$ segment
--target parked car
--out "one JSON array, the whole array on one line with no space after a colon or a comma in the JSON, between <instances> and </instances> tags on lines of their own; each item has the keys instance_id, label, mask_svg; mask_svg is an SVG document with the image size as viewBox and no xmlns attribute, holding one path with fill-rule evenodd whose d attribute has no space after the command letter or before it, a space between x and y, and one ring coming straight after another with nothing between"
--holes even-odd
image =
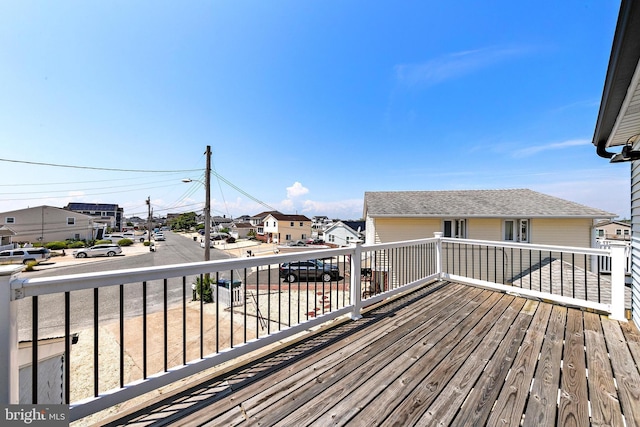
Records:
<instances>
[{"instance_id":1,"label":"parked car","mask_svg":"<svg viewBox=\"0 0 640 427\"><path fill-rule=\"evenodd\" d=\"M155 233L153 236L154 240L159 241L165 241L166 239L163 233Z\"/></svg>"},{"instance_id":2,"label":"parked car","mask_svg":"<svg viewBox=\"0 0 640 427\"><path fill-rule=\"evenodd\" d=\"M306 261L301 261L281 264L279 270L279 276L289 282L294 282L300 280L311 280L316 281L320 280L326 282L333 280L338 280L340 273L338 266L333 264L325 263L319 260L308 260Z\"/></svg>"},{"instance_id":3,"label":"parked car","mask_svg":"<svg viewBox=\"0 0 640 427\"><path fill-rule=\"evenodd\" d=\"M122 250L120 246L116 244L100 244L88 248L84 248L76 250L72 253L75 258L82 258L100 256L106 256L111 257L122 253Z\"/></svg>"},{"instance_id":4,"label":"parked car","mask_svg":"<svg viewBox=\"0 0 640 427\"><path fill-rule=\"evenodd\" d=\"M287 243L287 246L296 246L303 247L308 245L304 242L305 241L300 240L296 240L298 241L292 241Z\"/></svg>"},{"instance_id":5,"label":"parked car","mask_svg":"<svg viewBox=\"0 0 640 427\"><path fill-rule=\"evenodd\" d=\"M45 248L17 248L15 249L0 251L0 264L9 263L20 263L27 264L31 262L39 263L50 259L51 255L50 251Z\"/></svg>"},{"instance_id":6,"label":"parked car","mask_svg":"<svg viewBox=\"0 0 640 427\"><path fill-rule=\"evenodd\" d=\"M124 233L105 234L101 240L109 240L114 243L120 240L125 239L129 239L135 241L144 242L146 239L146 232L143 234L136 234L132 232L122 232Z\"/></svg>"}]
</instances>

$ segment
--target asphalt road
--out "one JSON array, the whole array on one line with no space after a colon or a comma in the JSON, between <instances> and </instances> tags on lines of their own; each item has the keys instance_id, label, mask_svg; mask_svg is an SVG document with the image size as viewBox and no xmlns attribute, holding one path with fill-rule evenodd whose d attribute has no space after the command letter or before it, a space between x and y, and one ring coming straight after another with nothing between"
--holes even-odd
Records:
<instances>
[{"instance_id":1,"label":"asphalt road","mask_svg":"<svg viewBox=\"0 0 640 427\"><path fill-rule=\"evenodd\" d=\"M21 273L21 276L32 278L122 269L166 265L202 261L205 254L199 243L167 231L166 241L156 243L157 251L127 256L118 256L111 258L89 259L77 260L68 265L58 267L54 264L45 267L40 271ZM40 338L64 334L64 295L45 295L38 297L38 329ZM71 319L72 331L80 330L92 326L94 319L94 290L85 290L71 293ZM120 303L119 286L98 289L99 322L118 320ZM126 317L142 315L142 286L135 284L124 286L124 300ZM18 310L19 340L31 340L32 310L32 298L20 301ZM147 285L147 311L152 312L163 308L163 283L152 282ZM182 279L168 280L167 298L169 306L182 303ZM221 250L211 249L211 259L224 259L232 257ZM190 298L192 278L187 278L187 297Z\"/></svg>"}]
</instances>

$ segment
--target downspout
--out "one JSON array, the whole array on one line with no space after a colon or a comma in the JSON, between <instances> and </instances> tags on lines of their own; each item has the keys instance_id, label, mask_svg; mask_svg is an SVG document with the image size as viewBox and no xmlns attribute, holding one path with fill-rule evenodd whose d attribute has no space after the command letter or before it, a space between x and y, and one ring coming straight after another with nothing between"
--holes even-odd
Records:
<instances>
[{"instance_id":1,"label":"downspout","mask_svg":"<svg viewBox=\"0 0 640 427\"><path fill-rule=\"evenodd\" d=\"M609 159L613 157L615 153L613 153L606 151L606 140L602 140L597 143L597 154L601 157Z\"/></svg>"}]
</instances>

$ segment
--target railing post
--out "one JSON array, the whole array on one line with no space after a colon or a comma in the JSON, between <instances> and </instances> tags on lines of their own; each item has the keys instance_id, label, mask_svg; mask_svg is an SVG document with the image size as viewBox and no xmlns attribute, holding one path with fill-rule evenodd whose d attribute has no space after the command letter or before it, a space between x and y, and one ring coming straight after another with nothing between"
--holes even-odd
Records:
<instances>
[{"instance_id":1,"label":"railing post","mask_svg":"<svg viewBox=\"0 0 640 427\"><path fill-rule=\"evenodd\" d=\"M441 232L434 232L434 237L437 239L436 244L436 272L439 278L442 278L443 273L442 260L442 241L443 233Z\"/></svg>"},{"instance_id":2,"label":"railing post","mask_svg":"<svg viewBox=\"0 0 640 427\"><path fill-rule=\"evenodd\" d=\"M14 273L22 270L23 266L9 265L2 265L0 268L0 403L5 404L19 404L19 398L18 332L17 313L18 301L14 301L12 297L12 291L10 287L10 281Z\"/></svg>"},{"instance_id":3,"label":"railing post","mask_svg":"<svg viewBox=\"0 0 640 427\"><path fill-rule=\"evenodd\" d=\"M611 262L611 310L610 319L621 321L626 321L625 314L625 275L626 265L625 252L626 244L612 241L610 244Z\"/></svg>"},{"instance_id":4,"label":"railing post","mask_svg":"<svg viewBox=\"0 0 640 427\"><path fill-rule=\"evenodd\" d=\"M351 270L350 279L350 297L353 308L351 315L351 320L356 320L362 317L361 311L362 307L361 274L362 241L357 240L352 242L354 245L354 251L351 255L351 259L350 266Z\"/></svg>"}]
</instances>

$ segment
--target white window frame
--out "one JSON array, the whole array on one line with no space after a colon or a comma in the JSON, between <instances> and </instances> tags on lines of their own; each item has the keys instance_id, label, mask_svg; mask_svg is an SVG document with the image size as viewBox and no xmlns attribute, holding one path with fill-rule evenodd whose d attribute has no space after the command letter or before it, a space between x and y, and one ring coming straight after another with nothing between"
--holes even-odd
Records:
<instances>
[{"instance_id":1,"label":"white window frame","mask_svg":"<svg viewBox=\"0 0 640 427\"><path fill-rule=\"evenodd\" d=\"M511 218L503 220L502 225L502 237L503 241L508 241L524 243L530 243L530 237L531 229L530 225L531 223L529 219L521 218ZM511 239L508 239L507 233L510 227L512 229L510 235Z\"/></svg>"},{"instance_id":2,"label":"white window frame","mask_svg":"<svg viewBox=\"0 0 640 427\"><path fill-rule=\"evenodd\" d=\"M466 238L467 232L466 219L460 218L453 219L447 219L443 220L442 228L444 237L461 238ZM447 233L447 223L449 223L450 231L451 232Z\"/></svg>"},{"instance_id":3,"label":"white window frame","mask_svg":"<svg viewBox=\"0 0 640 427\"><path fill-rule=\"evenodd\" d=\"M74 217L67 217L67 225L70 226L75 226L76 224L76 218Z\"/></svg>"},{"instance_id":4,"label":"white window frame","mask_svg":"<svg viewBox=\"0 0 640 427\"><path fill-rule=\"evenodd\" d=\"M15 218L16 217L6 217L5 220L5 224L14 224L16 223Z\"/></svg>"}]
</instances>

